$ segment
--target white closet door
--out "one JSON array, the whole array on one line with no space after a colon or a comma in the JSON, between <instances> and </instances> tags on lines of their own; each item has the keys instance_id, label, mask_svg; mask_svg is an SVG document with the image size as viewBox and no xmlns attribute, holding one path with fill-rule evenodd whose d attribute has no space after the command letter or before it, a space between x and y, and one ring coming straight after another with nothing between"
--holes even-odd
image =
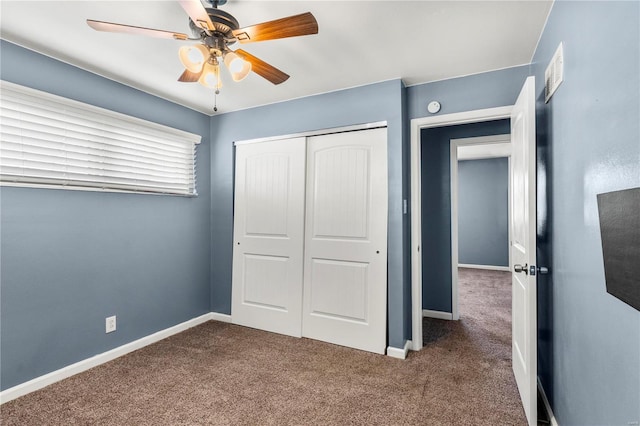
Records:
<instances>
[{"instance_id":1,"label":"white closet door","mask_svg":"<svg viewBox=\"0 0 640 426\"><path fill-rule=\"evenodd\" d=\"M303 263L304 202L305 180L305 137L236 146L236 169L232 298L232 323L298 337L301 337L301 319Z\"/></svg>"},{"instance_id":2,"label":"white closet door","mask_svg":"<svg viewBox=\"0 0 640 426\"><path fill-rule=\"evenodd\" d=\"M384 353L386 345L387 273L387 144L386 129L369 130L310 137L307 142L307 198L305 231L303 329L303 336L377 353Z\"/></svg>"}]
</instances>

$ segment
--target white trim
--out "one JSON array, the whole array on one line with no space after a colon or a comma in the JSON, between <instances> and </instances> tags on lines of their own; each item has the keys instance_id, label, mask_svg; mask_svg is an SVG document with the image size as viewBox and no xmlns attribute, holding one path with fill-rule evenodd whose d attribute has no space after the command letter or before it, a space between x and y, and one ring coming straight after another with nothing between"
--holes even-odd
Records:
<instances>
[{"instance_id":1,"label":"white trim","mask_svg":"<svg viewBox=\"0 0 640 426\"><path fill-rule=\"evenodd\" d=\"M509 117L513 106L500 107L412 119L410 124L411 144L411 237L412 244L411 253L412 264L411 277L412 299L412 334L413 350L420 350L422 346L422 269L420 248L421 244L421 190L420 133L421 129L426 128L495 120Z\"/></svg>"},{"instance_id":2,"label":"white trim","mask_svg":"<svg viewBox=\"0 0 640 426\"><path fill-rule=\"evenodd\" d=\"M476 145L480 145L480 148L484 147L487 148L487 153L493 147L498 146L502 146L504 143L510 146L511 140L511 136L509 132L505 134L498 134L486 136L474 137L458 138L449 140L452 142L455 141L459 145L461 149ZM506 153L502 154L498 154L497 157L505 157L510 155L510 148Z\"/></svg>"},{"instance_id":3,"label":"white trim","mask_svg":"<svg viewBox=\"0 0 640 426\"><path fill-rule=\"evenodd\" d=\"M372 129L379 128L383 128L387 127L387 121L380 121L378 122L366 123L340 127L325 129L321 129L286 135L282 135L245 140L237 141L234 142L234 146L273 141L278 140L317 136L339 133Z\"/></svg>"},{"instance_id":4,"label":"white trim","mask_svg":"<svg viewBox=\"0 0 640 426\"><path fill-rule=\"evenodd\" d=\"M432 310L422 310L422 316L425 317L438 319L449 320L453 320L453 316L452 313L448 312Z\"/></svg>"},{"instance_id":5,"label":"white trim","mask_svg":"<svg viewBox=\"0 0 640 426\"><path fill-rule=\"evenodd\" d=\"M211 316L210 320L220 321L218 322L232 323L232 319L231 315L214 312L211 312L209 315Z\"/></svg>"},{"instance_id":6,"label":"white trim","mask_svg":"<svg viewBox=\"0 0 640 426\"><path fill-rule=\"evenodd\" d=\"M201 324L213 319L211 312L200 316L152 334L105 352L83 360L46 374L33 379L0 392L0 405L27 394L43 388L54 383L115 359L129 353Z\"/></svg>"},{"instance_id":7,"label":"white trim","mask_svg":"<svg viewBox=\"0 0 640 426\"><path fill-rule=\"evenodd\" d=\"M501 266L485 265L463 264L458 264L459 269L460 268L466 268L475 269L488 270L501 271L510 272L510 270L509 266Z\"/></svg>"},{"instance_id":8,"label":"white trim","mask_svg":"<svg viewBox=\"0 0 640 426\"><path fill-rule=\"evenodd\" d=\"M412 342L413 341L410 340L406 341L403 349L396 348L391 346L387 347L387 356L399 359L406 359L408 352L412 347Z\"/></svg>"},{"instance_id":9,"label":"white trim","mask_svg":"<svg viewBox=\"0 0 640 426\"><path fill-rule=\"evenodd\" d=\"M510 133L503 135L497 135L486 137L479 137L458 139L454 139L451 141L461 141L462 143L458 148L458 161L498 158L510 157L511 153ZM473 142L470 140L477 140L477 142Z\"/></svg>"},{"instance_id":10,"label":"white trim","mask_svg":"<svg viewBox=\"0 0 640 426\"><path fill-rule=\"evenodd\" d=\"M459 143L457 140L450 140L450 215L451 237L451 286L452 320L459 320L458 303L458 266L459 256L458 219L458 161L457 154Z\"/></svg>"},{"instance_id":11,"label":"white trim","mask_svg":"<svg viewBox=\"0 0 640 426\"><path fill-rule=\"evenodd\" d=\"M557 420L554 415L543 387L541 383L540 379L538 376L537 381L538 389L540 393L543 403L549 419L552 426L559 426L559 424Z\"/></svg>"}]
</instances>

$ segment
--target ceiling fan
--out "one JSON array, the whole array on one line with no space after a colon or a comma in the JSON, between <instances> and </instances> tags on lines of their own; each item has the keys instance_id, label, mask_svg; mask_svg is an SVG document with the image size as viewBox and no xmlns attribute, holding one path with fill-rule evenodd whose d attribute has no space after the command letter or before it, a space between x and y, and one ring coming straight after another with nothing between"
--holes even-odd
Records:
<instances>
[{"instance_id":1,"label":"ceiling fan","mask_svg":"<svg viewBox=\"0 0 640 426\"><path fill-rule=\"evenodd\" d=\"M237 42L241 44L314 34L318 34L318 25L314 16L308 12L246 27L240 28L238 21L230 14L219 9L218 6L225 4L228 0L205 0L212 6L205 8L200 0L177 0L189 17L189 24L193 37L181 33L86 19L91 28L100 31L135 34L168 39L200 41L198 45L184 46L179 49L179 58L186 69L177 80L181 82L198 82L209 88L216 89L217 94L221 86L220 71L221 61L226 65L234 81L241 81L252 71L276 85L288 80L289 75L245 51L241 49L231 50L229 46Z\"/></svg>"}]
</instances>

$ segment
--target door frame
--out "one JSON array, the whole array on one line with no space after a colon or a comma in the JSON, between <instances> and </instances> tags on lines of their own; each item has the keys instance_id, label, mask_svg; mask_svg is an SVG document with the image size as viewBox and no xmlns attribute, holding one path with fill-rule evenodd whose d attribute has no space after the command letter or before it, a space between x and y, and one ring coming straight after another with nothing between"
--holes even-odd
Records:
<instances>
[{"instance_id":1,"label":"door frame","mask_svg":"<svg viewBox=\"0 0 640 426\"><path fill-rule=\"evenodd\" d=\"M421 129L481 122L510 118L513 105L505 106L447 114L436 116L417 118L411 120L410 128L411 136L411 147L410 151L411 159L411 285L412 311L412 350L416 351L421 350L423 345L422 330L422 265L420 248L422 244L421 239L421 149Z\"/></svg>"}]
</instances>

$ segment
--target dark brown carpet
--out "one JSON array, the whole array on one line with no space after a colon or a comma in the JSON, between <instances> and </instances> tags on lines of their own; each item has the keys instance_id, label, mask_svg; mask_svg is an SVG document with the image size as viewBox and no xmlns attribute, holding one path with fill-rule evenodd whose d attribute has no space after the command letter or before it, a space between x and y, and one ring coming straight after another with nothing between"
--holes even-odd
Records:
<instances>
[{"instance_id":1,"label":"dark brown carpet","mask_svg":"<svg viewBox=\"0 0 640 426\"><path fill-rule=\"evenodd\" d=\"M425 320L425 348L419 352L411 352L405 361L306 339L298 339L212 321L3 405L0 414L3 425L201 425L209 424L286 425L328 424L441 425L526 425L510 364L510 281L508 273L460 270L460 322Z\"/></svg>"}]
</instances>

